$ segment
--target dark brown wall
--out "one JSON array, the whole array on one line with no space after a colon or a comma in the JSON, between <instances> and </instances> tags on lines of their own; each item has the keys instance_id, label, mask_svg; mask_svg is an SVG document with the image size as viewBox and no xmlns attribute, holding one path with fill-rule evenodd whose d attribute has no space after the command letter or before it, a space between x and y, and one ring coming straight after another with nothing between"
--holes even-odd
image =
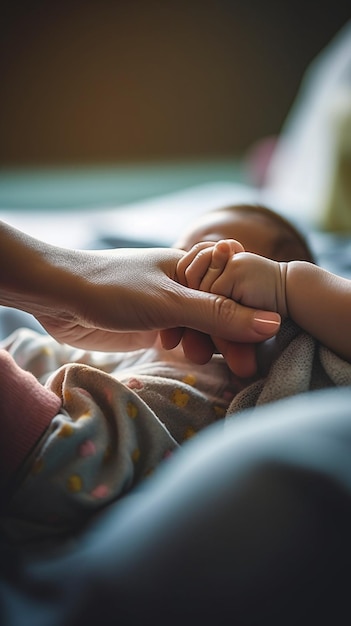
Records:
<instances>
[{"instance_id":1,"label":"dark brown wall","mask_svg":"<svg viewBox=\"0 0 351 626\"><path fill-rule=\"evenodd\" d=\"M0 164L90 163L239 155L260 136L278 132L296 92L303 71L308 63L346 21L349 12L334 2L322 10L319 2L304 3L303 7L282 1L270 2L250 0L232 1L160 0L70 1L17 3L12 0L2 10L1 26Z\"/></svg>"}]
</instances>

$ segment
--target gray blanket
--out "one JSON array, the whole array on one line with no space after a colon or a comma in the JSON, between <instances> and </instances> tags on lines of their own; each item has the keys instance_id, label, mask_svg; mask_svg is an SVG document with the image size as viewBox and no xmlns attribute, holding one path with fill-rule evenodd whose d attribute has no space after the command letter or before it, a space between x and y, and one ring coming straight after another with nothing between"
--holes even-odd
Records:
<instances>
[{"instance_id":1,"label":"gray blanket","mask_svg":"<svg viewBox=\"0 0 351 626\"><path fill-rule=\"evenodd\" d=\"M241 391L232 401L226 415L236 414L248 408L261 405L287 397L314 390L326 388L351 385L351 364L343 360L308 334L304 332L290 320L286 320L276 338L274 349L274 358L270 357L272 362L266 374Z\"/></svg>"}]
</instances>

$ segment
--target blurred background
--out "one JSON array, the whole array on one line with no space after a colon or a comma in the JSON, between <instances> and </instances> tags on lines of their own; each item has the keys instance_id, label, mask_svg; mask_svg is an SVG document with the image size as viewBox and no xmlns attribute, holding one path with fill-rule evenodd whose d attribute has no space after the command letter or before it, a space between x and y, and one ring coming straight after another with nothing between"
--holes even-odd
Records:
<instances>
[{"instance_id":1,"label":"blurred background","mask_svg":"<svg viewBox=\"0 0 351 626\"><path fill-rule=\"evenodd\" d=\"M176 0L98 0L18 3L12 0L2 3L0 30L1 34L0 166L7 168L25 166L128 163L242 157L257 139L278 133L296 94L304 71L310 62L351 16L347 3L310 1L300 4L279 1L241 0Z\"/></svg>"}]
</instances>

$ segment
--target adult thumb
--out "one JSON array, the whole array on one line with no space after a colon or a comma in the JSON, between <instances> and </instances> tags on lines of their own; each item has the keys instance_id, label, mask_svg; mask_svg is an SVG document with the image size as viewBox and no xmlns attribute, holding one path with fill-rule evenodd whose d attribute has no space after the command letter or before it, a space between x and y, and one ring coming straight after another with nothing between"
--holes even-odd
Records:
<instances>
[{"instance_id":1,"label":"adult thumb","mask_svg":"<svg viewBox=\"0 0 351 626\"><path fill-rule=\"evenodd\" d=\"M223 296L187 289L187 301L182 307L183 326L194 329L215 337L236 342L257 343L274 336L280 328L281 318L279 314L275 312L254 309L243 305Z\"/></svg>"}]
</instances>

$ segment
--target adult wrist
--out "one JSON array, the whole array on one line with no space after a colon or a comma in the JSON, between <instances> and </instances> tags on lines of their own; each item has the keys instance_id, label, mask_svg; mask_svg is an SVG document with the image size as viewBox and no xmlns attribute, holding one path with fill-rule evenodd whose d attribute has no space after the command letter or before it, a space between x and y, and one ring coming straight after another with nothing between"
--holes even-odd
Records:
<instances>
[{"instance_id":1,"label":"adult wrist","mask_svg":"<svg viewBox=\"0 0 351 626\"><path fill-rule=\"evenodd\" d=\"M71 294L76 293L78 286L78 277L75 264L76 252L68 249L61 249L36 239L0 221L0 234L1 238L0 255L0 304L20 309L35 315L39 313L43 314L51 306L54 311L58 302L69 304Z\"/></svg>"}]
</instances>

